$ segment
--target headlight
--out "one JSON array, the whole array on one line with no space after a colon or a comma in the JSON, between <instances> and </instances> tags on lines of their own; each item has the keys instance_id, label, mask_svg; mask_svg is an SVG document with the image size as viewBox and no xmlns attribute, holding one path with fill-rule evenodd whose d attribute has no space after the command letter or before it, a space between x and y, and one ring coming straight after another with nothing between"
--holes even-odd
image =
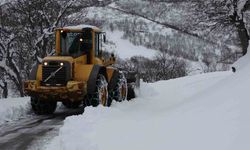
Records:
<instances>
[{"instance_id":1,"label":"headlight","mask_svg":"<svg viewBox=\"0 0 250 150\"><path fill-rule=\"evenodd\" d=\"M48 65L48 62L45 62L43 63L45 67L46 66Z\"/></svg>"},{"instance_id":2,"label":"headlight","mask_svg":"<svg viewBox=\"0 0 250 150\"><path fill-rule=\"evenodd\" d=\"M61 61L60 66L63 66L65 64L62 62Z\"/></svg>"}]
</instances>

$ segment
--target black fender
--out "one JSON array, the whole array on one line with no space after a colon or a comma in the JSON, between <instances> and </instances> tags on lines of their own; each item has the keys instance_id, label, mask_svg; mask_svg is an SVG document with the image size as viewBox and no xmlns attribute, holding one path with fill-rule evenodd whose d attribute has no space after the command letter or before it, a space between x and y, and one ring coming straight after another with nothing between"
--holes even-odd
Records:
<instances>
[{"instance_id":1,"label":"black fender","mask_svg":"<svg viewBox=\"0 0 250 150\"><path fill-rule=\"evenodd\" d=\"M32 68L28 78L30 80L36 80L37 73L38 67L39 64L36 63Z\"/></svg>"},{"instance_id":2,"label":"black fender","mask_svg":"<svg viewBox=\"0 0 250 150\"><path fill-rule=\"evenodd\" d=\"M107 77L106 68L102 66L98 65L94 65L90 74L90 76L87 82L87 90L88 94L93 94L96 90L96 82L99 74L100 74L104 75L107 80Z\"/></svg>"}]
</instances>

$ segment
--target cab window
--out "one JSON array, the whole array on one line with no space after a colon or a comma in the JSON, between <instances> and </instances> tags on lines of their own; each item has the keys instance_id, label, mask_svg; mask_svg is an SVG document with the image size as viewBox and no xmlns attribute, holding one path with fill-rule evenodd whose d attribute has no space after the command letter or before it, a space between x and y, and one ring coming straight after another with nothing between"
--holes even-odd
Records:
<instances>
[{"instance_id":1,"label":"cab window","mask_svg":"<svg viewBox=\"0 0 250 150\"><path fill-rule=\"evenodd\" d=\"M82 33L74 32L61 32L61 38L60 36L62 54L63 56L67 56L78 57L84 54L88 54L92 47L92 37L91 32L80 32Z\"/></svg>"},{"instance_id":2,"label":"cab window","mask_svg":"<svg viewBox=\"0 0 250 150\"><path fill-rule=\"evenodd\" d=\"M102 46L103 38L103 34L101 33L95 33L95 56L98 57L101 55Z\"/></svg>"}]
</instances>

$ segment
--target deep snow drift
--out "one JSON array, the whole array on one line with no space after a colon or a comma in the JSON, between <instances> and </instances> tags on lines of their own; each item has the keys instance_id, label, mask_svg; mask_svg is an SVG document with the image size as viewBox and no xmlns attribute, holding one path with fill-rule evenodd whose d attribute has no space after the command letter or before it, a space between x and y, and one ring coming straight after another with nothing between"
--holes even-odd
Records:
<instances>
[{"instance_id":1,"label":"deep snow drift","mask_svg":"<svg viewBox=\"0 0 250 150\"><path fill-rule=\"evenodd\" d=\"M100 107L96 108L88 107L83 115L69 117L64 121L64 125L60 130L59 135L46 148L52 150L60 149L73 150L79 149L84 150L126 150L131 149L156 150L161 149L180 150L184 149L193 150L236 150L234 149L246 150L250 149L250 144L247 139L250 139L250 113L249 108L250 104L249 100L250 70L250 66L249 62L240 63L247 66L240 67L236 73L228 72L219 72L204 74L148 84L142 84L139 97L129 102L115 103L109 108ZM248 59L250 61L250 56L247 55Z\"/></svg>"}]
</instances>

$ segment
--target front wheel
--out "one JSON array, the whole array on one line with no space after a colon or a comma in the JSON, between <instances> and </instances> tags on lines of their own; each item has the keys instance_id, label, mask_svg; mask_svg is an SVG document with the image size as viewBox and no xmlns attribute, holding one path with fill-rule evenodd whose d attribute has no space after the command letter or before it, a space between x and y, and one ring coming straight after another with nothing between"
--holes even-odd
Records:
<instances>
[{"instance_id":1,"label":"front wheel","mask_svg":"<svg viewBox=\"0 0 250 150\"><path fill-rule=\"evenodd\" d=\"M43 99L39 97L31 97L31 104L32 108L35 113L35 114L40 115L44 115L53 114L56 108L57 104L57 102L56 101Z\"/></svg>"},{"instance_id":2,"label":"front wheel","mask_svg":"<svg viewBox=\"0 0 250 150\"><path fill-rule=\"evenodd\" d=\"M95 107L99 105L100 104L102 104L104 106L111 106L109 105L108 92L108 84L106 79L104 75L100 74L99 73L96 83L96 88L95 93L91 94L88 95L89 103L90 101L91 105Z\"/></svg>"}]
</instances>

